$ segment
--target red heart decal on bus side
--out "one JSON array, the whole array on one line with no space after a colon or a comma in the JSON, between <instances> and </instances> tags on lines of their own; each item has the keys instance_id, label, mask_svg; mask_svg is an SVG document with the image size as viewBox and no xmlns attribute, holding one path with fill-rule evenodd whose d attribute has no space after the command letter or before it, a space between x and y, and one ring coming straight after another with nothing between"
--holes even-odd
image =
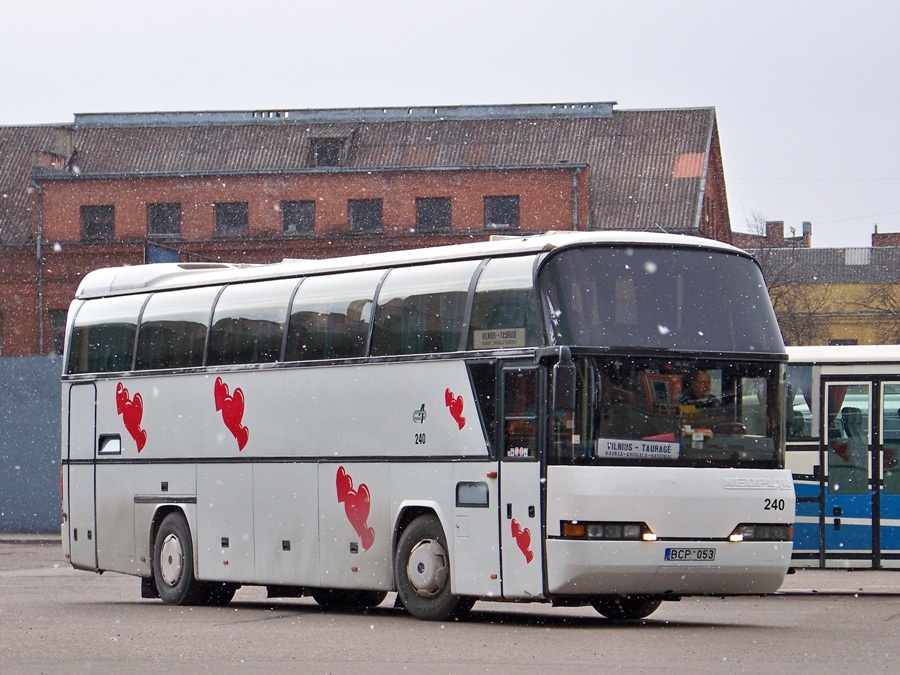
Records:
<instances>
[{"instance_id":1,"label":"red heart decal on bus side","mask_svg":"<svg viewBox=\"0 0 900 675\"><path fill-rule=\"evenodd\" d=\"M143 413L142 397L139 393L135 393L134 397L130 399L128 389L119 381L116 391L116 401L117 413L122 416L123 422L126 429L135 441L138 450L139 454L147 442L147 432L140 427Z\"/></svg>"},{"instance_id":2,"label":"red heart decal on bus side","mask_svg":"<svg viewBox=\"0 0 900 675\"><path fill-rule=\"evenodd\" d=\"M242 425L242 421L245 405L243 392L241 388L236 388L231 395L229 389L220 377L217 377L214 387L214 394L216 410L221 411L224 424L234 436L238 444L239 450L243 450L249 439L249 431L247 427Z\"/></svg>"},{"instance_id":3,"label":"red heart decal on bus side","mask_svg":"<svg viewBox=\"0 0 900 675\"><path fill-rule=\"evenodd\" d=\"M449 388L445 390L445 403L452 417L457 423L460 430L462 430L466 423L466 419L463 415L464 402L461 396L455 396Z\"/></svg>"},{"instance_id":4,"label":"red heart decal on bus side","mask_svg":"<svg viewBox=\"0 0 900 675\"><path fill-rule=\"evenodd\" d=\"M521 529L519 523L514 519L511 520L511 528L512 534L519 548L525 556L526 564L532 562L534 554L530 549L531 540L531 536L529 528Z\"/></svg>"},{"instance_id":5,"label":"red heart decal on bus side","mask_svg":"<svg viewBox=\"0 0 900 675\"><path fill-rule=\"evenodd\" d=\"M369 490L366 484L360 484L358 488L354 489L352 479L346 472L343 466L339 466L336 476L337 499L339 503L343 503L348 520L360 538L363 550L367 550L373 545L375 537L375 530L367 525L367 520L370 514L371 498Z\"/></svg>"}]
</instances>

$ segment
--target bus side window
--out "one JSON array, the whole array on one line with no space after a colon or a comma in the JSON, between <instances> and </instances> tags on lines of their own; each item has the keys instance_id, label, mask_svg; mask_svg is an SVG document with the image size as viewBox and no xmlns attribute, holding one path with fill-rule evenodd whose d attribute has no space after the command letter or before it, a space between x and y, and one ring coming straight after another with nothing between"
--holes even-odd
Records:
<instances>
[{"instance_id":1,"label":"bus side window","mask_svg":"<svg viewBox=\"0 0 900 675\"><path fill-rule=\"evenodd\" d=\"M542 324L538 299L533 282L533 256L491 259L486 265L477 282L468 338L468 349L518 348L543 345Z\"/></svg>"},{"instance_id":2,"label":"bus side window","mask_svg":"<svg viewBox=\"0 0 900 675\"><path fill-rule=\"evenodd\" d=\"M207 365L232 365L248 363L265 363L279 361L289 298L298 282L295 278L274 280L227 286L219 297L214 312Z\"/></svg>"},{"instance_id":3,"label":"bus side window","mask_svg":"<svg viewBox=\"0 0 900 675\"><path fill-rule=\"evenodd\" d=\"M147 300L147 295L133 295L89 300L82 305L75 318L71 340L67 370L70 374L85 373L117 372L131 370L134 353L134 343L137 330L137 321L142 305Z\"/></svg>"},{"instance_id":4,"label":"bus side window","mask_svg":"<svg viewBox=\"0 0 900 675\"><path fill-rule=\"evenodd\" d=\"M392 269L379 291L376 309L371 355L378 356L402 354L442 353L457 351L461 348L461 332L464 325L465 304L470 283L479 261L456 262Z\"/></svg>"},{"instance_id":5,"label":"bus side window","mask_svg":"<svg viewBox=\"0 0 900 675\"><path fill-rule=\"evenodd\" d=\"M509 371L504 374L504 385L505 393L504 414L506 426L505 453L506 457L534 457L537 453L537 370L527 370L525 371Z\"/></svg>"},{"instance_id":6,"label":"bus side window","mask_svg":"<svg viewBox=\"0 0 900 675\"><path fill-rule=\"evenodd\" d=\"M220 287L200 287L153 294L145 307L141 318L135 366L136 370L202 367L211 307Z\"/></svg>"},{"instance_id":7,"label":"bus side window","mask_svg":"<svg viewBox=\"0 0 900 675\"><path fill-rule=\"evenodd\" d=\"M490 448L496 447L497 420L497 403L496 399L497 371L494 363L477 363L469 362L467 366L471 383L476 396L480 416Z\"/></svg>"},{"instance_id":8,"label":"bus side window","mask_svg":"<svg viewBox=\"0 0 900 675\"><path fill-rule=\"evenodd\" d=\"M285 361L297 361L361 357L365 355L371 319L373 298L379 281L384 274L383 270L364 271L306 278L297 290L291 307L285 355Z\"/></svg>"}]
</instances>

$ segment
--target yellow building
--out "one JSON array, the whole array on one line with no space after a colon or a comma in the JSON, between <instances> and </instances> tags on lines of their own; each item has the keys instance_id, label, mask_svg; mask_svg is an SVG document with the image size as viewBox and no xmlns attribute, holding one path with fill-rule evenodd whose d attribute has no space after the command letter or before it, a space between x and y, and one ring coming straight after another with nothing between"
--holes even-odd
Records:
<instances>
[{"instance_id":1,"label":"yellow building","mask_svg":"<svg viewBox=\"0 0 900 675\"><path fill-rule=\"evenodd\" d=\"M900 246L879 246L870 248L829 249L821 248L762 248L750 250L762 266L786 345L870 344L900 344Z\"/></svg>"}]
</instances>

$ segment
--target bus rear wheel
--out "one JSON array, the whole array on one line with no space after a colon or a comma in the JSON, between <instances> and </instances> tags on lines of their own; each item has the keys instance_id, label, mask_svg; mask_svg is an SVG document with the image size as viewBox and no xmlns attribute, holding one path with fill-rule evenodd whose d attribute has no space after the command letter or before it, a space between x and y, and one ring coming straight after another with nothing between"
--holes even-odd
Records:
<instances>
[{"instance_id":1,"label":"bus rear wheel","mask_svg":"<svg viewBox=\"0 0 900 675\"><path fill-rule=\"evenodd\" d=\"M624 621L630 621L642 619L648 616L658 609L662 602L661 598L650 596L613 596L593 600L591 604L599 614L611 620Z\"/></svg>"},{"instance_id":2,"label":"bus rear wheel","mask_svg":"<svg viewBox=\"0 0 900 675\"><path fill-rule=\"evenodd\" d=\"M162 521L155 537L153 561L153 577L160 597L165 604L180 605L204 604L208 597L208 588L194 577L193 545L189 527L182 513L169 513Z\"/></svg>"},{"instance_id":3,"label":"bus rear wheel","mask_svg":"<svg viewBox=\"0 0 900 675\"><path fill-rule=\"evenodd\" d=\"M420 619L437 621L460 617L469 611L475 602L474 598L456 596L451 593L451 569L446 538L439 520L434 514L427 514L416 518L402 533L396 549L394 563L395 584L400 602L409 614Z\"/></svg>"}]
</instances>

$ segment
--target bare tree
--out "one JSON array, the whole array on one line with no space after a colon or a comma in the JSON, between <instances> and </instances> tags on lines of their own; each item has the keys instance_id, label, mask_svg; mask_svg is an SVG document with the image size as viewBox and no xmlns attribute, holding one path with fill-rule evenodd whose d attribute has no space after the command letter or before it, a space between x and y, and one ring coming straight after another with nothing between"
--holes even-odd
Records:
<instances>
[{"instance_id":1,"label":"bare tree","mask_svg":"<svg viewBox=\"0 0 900 675\"><path fill-rule=\"evenodd\" d=\"M786 284L768 287L784 341L789 345L809 345L827 342L829 334L826 323L825 314L832 305L832 295L830 287L826 284L817 285L807 284Z\"/></svg>"},{"instance_id":2,"label":"bare tree","mask_svg":"<svg viewBox=\"0 0 900 675\"><path fill-rule=\"evenodd\" d=\"M796 249L774 246L766 239L767 219L762 213L753 210L747 220L749 231L760 237L760 247L751 251L761 267L785 343L791 345L815 344L827 340L828 333L823 314L829 309L831 300L831 293L828 285L802 283L797 272L799 262L797 257L804 254Z\"/></svg>"},{"instance_id":3,"label":"bare tree","mask_svg":"<svg viewBox=\"0 0 900 675\"><path fill-rule=\"evenodd\" d=\"M880 344L900 344L900 285L892 282L883 282L883 283L867 286L865 291L855 305L860 311L878 317L877 328Z\"/></svg>"}]
</instances>

